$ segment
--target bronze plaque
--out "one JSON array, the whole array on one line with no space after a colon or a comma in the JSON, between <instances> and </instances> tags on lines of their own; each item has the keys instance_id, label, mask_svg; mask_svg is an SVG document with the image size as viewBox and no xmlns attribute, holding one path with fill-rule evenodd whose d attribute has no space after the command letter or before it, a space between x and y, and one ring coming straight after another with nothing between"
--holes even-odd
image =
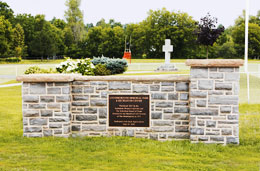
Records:
<instances>
[{"instance_id":1,"label":"bronze plaque","mask_svg":"<svg viewBox=\"0 0 260 171\"><path fill-rule=\"evenodd\" d=\"M109 126L116 127L149 127L150 119L150 102L149 95L109 95Z\"/></svg>"}]
</instances>

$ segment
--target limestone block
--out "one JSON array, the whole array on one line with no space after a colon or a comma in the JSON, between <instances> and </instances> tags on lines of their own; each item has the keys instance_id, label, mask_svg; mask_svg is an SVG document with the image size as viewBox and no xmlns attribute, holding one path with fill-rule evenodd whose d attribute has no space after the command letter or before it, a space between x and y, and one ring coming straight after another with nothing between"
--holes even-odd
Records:
<instances>
[{"instance_id":1,"label":"limestone block","mask_svg":"<svg viewBox=\"0 0 260 171\"><path fill-rule=\"evenodd\" d=\"M206 127L208 127L215 128L216 126L216 121L206 121Z\"/></svg>"},{"instance_id":2,"label":"limestone block","mask_svg":"<svg viewBox=\"0 0 260 171\"><path fill-rule=\"evenodd\" d=\"M165 93L151 93L151 99L154 100L166 100L167 96L167 94Z\"/></svg>"},{"instance_id":3,"label":"limestone block","mask_svg":"<svg viewBox=\"0 0 260 171\"><path fill-rule=\"evenodd\" d=\"M165 108L173 107L173 102L156 102L155 105L156 107Z\"/></svg>"},{"instance_id":4,"label":"limestone block","mask_svg":"<svg viewBox=\"0 0 260 171\"><path fill-rule=\"evenodd\" d=\"M207 92L203 91L190 91L190 97L195 98L206 98L207 96Z\"/></svg>"},{"instance_id":5,"label":"limestone block","mask_svg":"<svg viewBox=\"0 0 260 171\"><path fill-rule=\"evenodd\" d=\"M148 93L148 85L133 85L133 92L136 93Z\"/></svg>"},{"instance_id":6,"label":"limestone block","mask_svg":"<svg viewBox=\"0 0 260 171\"><path fill-rule=\"evenodd\" d=\"M210 73L209 76L210 79L223 79L224 77L223 73Z\"/></svg>"},{"instance_id":7,"label":"limestone block","mask_svg":"<svg viewBox=\"0 0 260 171\"><path fill-rule=\"evenodd\" d=\"M189 107L174 107L174 113L189 113Z\"/></svg>"},{"instance_id":8,"label":"limestone block","mask_svg":"<svg viewBox=\"0 0 260 171\"><path fill-rule=\"evenodd\" d=\"M178 93L168 93L168 100L178 100Z\"/></svg>"},{"instance_id":9,"label":"limestone block","mask_svg":"<svg viewBox=\"0 0 260 171\"><path fill-rule=\"evenodd\" d=\"M91 114L96 114L97 112L97 108L84 108L84 113Z\"/></svg>"},{"instance_id":10,"label":"limestone block","mask_svg":"<svg viewBox=\"0 0 260 171\"><path fill-rule=\"evenodd\" d=\"M185 82L177 82L176 85L176 91L189 91L189 83Z\"/></svg>"},{"instance_id":11,"label":"limestone block","mask_svg":"<svg viewBox=\"0 0 260 171\"><path fill-rule=\"evenodd\" d=\"M218 115L218 109L212 109L204 108L206 109L196 108L191 108L190 110L190 114L193 115L201 115L210 116L214 116Z\"/></svg>"},{"instance_id":12,"label":"limestone block","mask_svg":"<svg viewBox=\"0 0 260 171\"><path fill-rule=\"evenodd\" d=\"M158 112L152 112L151 114L151 118L154 119L162 119L162 113Z\"/></svg>"},{"instance_id":13,"label":"limestone block","mask_svg":"<svg viewBox=\"0 0 260 171\"><path fill-rule=\"evenodd\" d=\"M232 90L232 83L216 83L215 85L215 89L218 90Z\"/></svg>"},{"instance_id":14,"label":"limestone block","mask_svg":"<svg viewBox=\"0 0 260 171\"><path fill-rule=\"evenodd\" d=\"M238 96L210 96L209 99L209 104L218 105L238 105Z\"/></svg>"},{"instance_id":15,"label":"limestone block","mask_svg":"<svg viewBox=\"0 0 260 171\"><path fill-rule=\"evenodd\" d=\"M53 116L53 110L41 110L41 117L49 117Z\"/></svg>"},{"instance_id":16,"label":"limestone block","mask_svg":"<svg viewBox=\"0 0 260 171\"><path fill-rule=\"evenodd\" d=\"M89 99L89 95L73 95L73 101L85 101Z\"/></svg>"},{"instance_id":17,"label":"limestone block","mask_svg":"<svg viewBox=\"0 0 260 171\"><path fill-rule=\"evenodd\" d=\"M199 90L212 90L213 88L213 81L211 80L199 80L198 85Z\"/></svg>"},{"instance_id":18,"label":"limestone block","mask_svg":"<svg viewBox=\"0 0 260 171\"><path fill-rule=\"evenodd\" d=\"M39 115L39 110L24 110L23 113L23 117L38 117Z\"/></svg>"},{"instance_id":19,"label":"limestone block","mask_svg":"<svg viewBox=\"0 0 260 171\"><path fill-rule=\"evenodd\" d=\"M107 118L107 109L105 108L99 108L99 118Z\"/></svg>"},{"instance_id":20,"label":"limestone block","mask_svg":"<svg viewBox=\"0 0 260 171\"><path fill-rule=\"evenodd\" d=\"M189 126L176 126L175 128L175 132L187 132L188 134L189 130Z\"/></svg>"},{"instance_id":21,"label":"limestone block","mask_svg":"<svg viewBox=\"0 0 260 171\"><path fill-rule=\"evenodd\" d=\"M47 94L61 94L61 88L53 87L51 88L47 88Z\"/></svg>"},{"instance_id":22,"label":"limestone block","mask_svg":"<svg viewBox=\"0 0 260 171\"><path fill-rule=\"evenodd\" d=\"M97 99L99 100L94 99L90 101L91 106L106 106L107 104L107 100L103 99Z\"/></svg>"},{"instance_id":23,"label":"limestone block","mask_svg":"<svg viewBox=\"0 0 260 171\"><path fill-rule=\"evenodd\" d=\"M29 109L45 109L46 108L46 104L29 104Z\"/></svg>"},{"instance_id":24,"label":"limestone block","mask_svg":"<svg viewBox=\"0 0 260 171\"><path fill-rule=\"evenodd\" d=\"M189 94L187 93L181 93L180 96L180 100L185 100L186 102L189 98Z\"/></svg>"},{"instance_id":25,"label":"limestone block","mask_svg":"<svg viewBox=\"0 0 260 171\"><path fill-rule=\"evenodd\" d=\"M81 87L73 86L72 89L72 93L76 94L80 94L83 93L83 87Z\"/></svg>"},{"instance_id":26,"label":"limestone block","mask_svg":"<svg viewBox=\"0 0 260 171\"><path fill-rule=\"evenodd\" d=\"M54 102L54 96L41 96L40 99L41 103L49 103Z\"/></svg>"},{"instance_id":27,"label":"limestone block","mask_svg":"<svg viewBox=\"0 0 260 171\"><path fill-rule=\"evenodd\" d=\"M90 93L94 93L94 87L89 86L85 86L84 89L84 93L86 94Z\"/></svg>"},{"instance_id":28,"label":"limestone block","mask_svg":"<svg viewBox=\"0 0 260 171\"><path fill-rule=\"evenodd\" d=\"M191 68L190 73L190 75L191 79L202 78L208 78L208 68Z\"/></svg>"},{"instance_id":29,"label":"limestone block","mask_svg":"<svg viewBox=\"0 0 260 171\"><path fill-rule=\"evenodd\" d=\"M106 126L93 126L83 125L82 127L82 131L106 131Z\"/></svg>"},{"instance_id":30,"label":"limestone block","mask_svg":"<svg viewBox=\"0 0 260 171\"><path fill-rule=\"evenodd\" d=\"M237 137L227 137L226 143L229 144L239 144L239 138Z\"/></svg>"},{"instance_id":31,"label":"limestone block","mask_svg":"<svg viewBox=\"0 0 260 171\"><path fill-rule=\"evenodd\" d=\"M30 87L29 91L30 89L30 94L46 94L46 87L45 83L30 83Z\"/></svg>"},{"instance_id":32,"label":"limestone block","mask_svg":"<svg viewBox=\"0 0 260 171\"><path fill-rule=\"evenodd\" d=\"M42 132L42 127L25 127L24 129L24 133L31 133L38 132Z\"/></svg>"},{"instance_id":33,"label":"limestone block","mask_svg":"<svg viewBox=\"0 0 260 171\"><path fill-rule=\"evenodd\" d=\"M159 91L160 89L160 85L150 85L150 91Z\"/></svg>"},{"instance_id":34,"label":"limestone block","mask_svg":"<svg viewBox=\"0 0 260 171\"><path fill-rule=\"evenodd\" d=\"M131 83L127 82L111 81L113 82L109 82L109 90L131 90Z\"/></svg>"},{"instance_id":35,"label":"limestone block","mask_svg":"<svg viewBox=\"0 0 260 171\"><path fill-rule=\"evenodd\" d=\"M230 113L231 111L231 106L221 106L220 109L221 112L224 113Z\"/></svg>"},{"instance_id":36,"label":"limestone block","mask_svg":"<svg viewBox=\"0 0 260 171\"><path fill-rule=\"evenodd\" d=\"M23 101L23 102L30 103L38 103L39 101L39 96L36 96L26 95L22 97Z\"/></svg>"},{"instance_id":37,"label":"limestone block","mask_svg":"<svg viewBox=\"0 0 260 171\"><path fill-rule=\"evenodd\" d=\"M79 121L93 121L97 120L97 116L95 115L76 115L76 120Z\"/></svg>"},{"instance_id":38,"label":"limestone block","mask_svg":"<svg viewBox=\"0 0 260 171\"><path fill-rule=\"evenodd\" d=\"M153 126L173 126L174 124L174 122L172 121L153 121Z\"/></svg>"},{"instance_id":39,"label":"limestone block","mask_svg":"<svg viewBox=\"0 0 260 171\"><path fill-rule=\"evenodd\" d=\"M204 129L202 128L190 128L190 134L193 135L204 135Z\"/></svg>"},{"instance_id":40,"label":"limestone block","mask_svg":"<svg viewBox=\"0 0 260 171\"><path fill-rule=\"evenodd\" d=\"M56 96L56 102L70 102L71 100L70 95L65 95L61 96Z\"/></svg>"}]
</instances>

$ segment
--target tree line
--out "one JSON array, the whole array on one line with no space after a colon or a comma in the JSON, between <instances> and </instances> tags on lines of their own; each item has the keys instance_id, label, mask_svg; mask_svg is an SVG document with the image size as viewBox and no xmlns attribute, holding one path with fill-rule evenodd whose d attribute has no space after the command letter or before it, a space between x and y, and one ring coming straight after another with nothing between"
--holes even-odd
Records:
<instances>
[{"instance_id":1,"label":"tree line","mask_svg":"<svg viewBox=\"0 0 260 171\"><path fill-rule=\"evenodd\" d=\"M107 23L103 18L94 25L93 23L84 24L82 11L79 10L81 0L66 0L65 5L68 7L64 14L65 20L54 18L50 21L46 20L44 15L19 14L15 16L13 11L6 2L0 1L0 57L9 57L13 56L20 57L27 59L38 57L43 59L48 58L68 56L74 58L102 56L121 58L123 56L125 41L129 42L131 36L131 49L133 58L164 58L162 47L166 38L171 39L172 44L174 49L173 54L173 58L206 58L208 52L209 58L243 58L244 54L244 47L245 17L244 13L236 19L235 24L226 29L218 38L214 44L208 48L197 43L198 36L195 30L199 28L199 23L186 13L180 12L172 12L168 11L164 8L160 10L150 10L147 17L143 21L138 23L122 24L111 19ZM260 52L260 10L256 16L250 16L249 31L249 58L259 58ZM221 27L220 23L217 27Z\"/></svg>"}]
</instances>

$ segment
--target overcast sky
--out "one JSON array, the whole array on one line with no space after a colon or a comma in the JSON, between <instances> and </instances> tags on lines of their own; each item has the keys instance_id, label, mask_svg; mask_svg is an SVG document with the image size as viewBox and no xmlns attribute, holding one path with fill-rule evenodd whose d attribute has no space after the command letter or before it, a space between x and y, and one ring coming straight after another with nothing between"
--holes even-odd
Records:
<instances>
[{"instance_id":1,"label":"overcast sky","mask_svg":"<svg viewBox=\"0 0 260 171\"><path fill-rule=\"evenodd\" d=\"M243 8L245 10L246 0L81 0L81 4L80 8L84 13L84 23L91 23L96 24L96 22L103 18L107 21L112 18L124 24L127 23L135 23L139 22L143 20L147 17L147 12L151 9L155 10L160 9L164 7L168 10L178 12L176 11L186 12L196 20L198 20L209 12L213 16L218 18L218 23L220 23L227 27L234 24L235 19L242 14ZM66 9L65 0L2 0L8 3L10 7L14 10L15 14L22 13L29 13L33 15L40 14L44 14L47 20L50 20L54 17L64 19L64 12ZM258 10L260 10L260 0L250 0L250 15L256 15Z\"/></svg>"}]
</instances>

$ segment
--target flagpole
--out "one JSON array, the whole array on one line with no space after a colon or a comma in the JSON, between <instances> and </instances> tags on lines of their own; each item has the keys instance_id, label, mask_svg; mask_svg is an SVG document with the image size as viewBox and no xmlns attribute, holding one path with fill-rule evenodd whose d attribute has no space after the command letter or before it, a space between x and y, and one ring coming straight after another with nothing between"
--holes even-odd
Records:
<instances>
[{"instance_id":1,"label":"flagpole","mask_svg":"<svg viewBox=\"0 0 260 171\"><path fill-rule=\"evenodd\" d=\"M248 31L249 15L249 0L246 0L246 7L245 22L245 54L244 65L245 71L247 75L247 88L248 100L248 104L250 99L249 88L249 80L248 65Z\"/></svg>"}]
</instances>

